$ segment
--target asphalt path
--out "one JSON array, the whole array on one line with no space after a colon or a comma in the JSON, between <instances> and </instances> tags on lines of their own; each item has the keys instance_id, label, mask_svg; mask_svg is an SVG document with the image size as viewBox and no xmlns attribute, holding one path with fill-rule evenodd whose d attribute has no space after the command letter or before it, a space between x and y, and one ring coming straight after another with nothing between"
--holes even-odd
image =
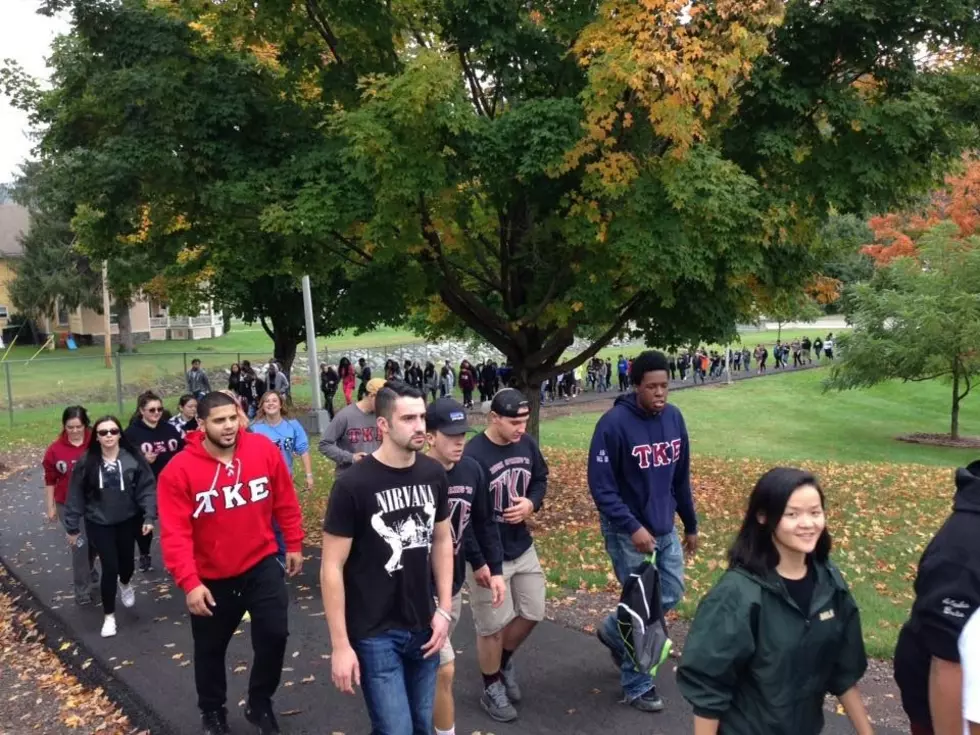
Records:
<instances>
[{"instance_id":1,"label":"asphalt path","mask_svg":"<svg viewBox=\"0 0 980 735\"><path fill-rule=\"evenodd\" d=\"M102 640L100 606L77 607L71 597L69 555L60 525L46 523L42 516L43 502L41 472L28 470L0 483L0 560L26 589L28 604L37 607L39 626L48 633L48 640L85 680L103 685L139 725L157 735L194 733L200 729L193 678L191 634L183 594L162 570L158 544L154 541L154 573L136 574L137 602L132 610L117 606L118 636ZM515 658L524 694L519 720L510 724L493 723L478 706L481 683L475 654L474 631L467 606L453 639L457 652L457 733L528 735L671 734L691 732L691 711L676 689L674 660L661 672L658 683L668 708L661 714L641 714L619 703L618 673L595 637L548 622L541 623ZM282 685L274 702L284 734L359 734L371 731L362 698L339 694L331 684L328 636L318 587L319 549L309 548L302 574L290 581L290 634ZM241 624L227 655L230 722L234 733L255 732L242 715L251 658L249 624ZM853 731L844 718L829 712L825 733L849 733ZM877 729L878 734L897 735L897 730Z\"/></svg>"}]
</instances>

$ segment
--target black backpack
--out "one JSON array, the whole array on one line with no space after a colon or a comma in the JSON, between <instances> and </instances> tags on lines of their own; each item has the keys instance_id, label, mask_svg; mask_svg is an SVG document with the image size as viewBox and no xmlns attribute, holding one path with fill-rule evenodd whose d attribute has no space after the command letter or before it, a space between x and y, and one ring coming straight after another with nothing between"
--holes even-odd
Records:
<instances>
[{"instance_id":1,"label":"black backpack","mask_svg":"<svg viewBox=\"0 0 980 735\"><path fill-rule=\"evenodd\" d=\"M662 607L660 576L656 563L656 551L638 567L626 580L617 609L617 627L629 657L637 671L655 676L659 667L668 659L673 645L668 635Z\"/></svg>"}]
</instances>

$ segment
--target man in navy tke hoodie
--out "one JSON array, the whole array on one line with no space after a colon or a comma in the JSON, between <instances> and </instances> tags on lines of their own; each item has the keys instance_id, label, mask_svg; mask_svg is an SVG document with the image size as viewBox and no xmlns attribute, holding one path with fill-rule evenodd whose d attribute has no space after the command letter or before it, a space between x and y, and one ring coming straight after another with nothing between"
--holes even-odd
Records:
<instances>
[{"instance_id":1,"label":"man in navy tke hoodie","mask_svg":"<svg viewBox=\"0 0 980 735\"><path fill-rule=\"evenodd\" d=\"M690 444L685 424L679 409L667 403L669 371L666 355L656 351L645 351L633 361L630 378L635 391L618 397L613 406L597 423L590 447L588 478L590 490L600 514L601 528L616 576L621 584L655 550L661 579L663 611L676 607L684 591L684 552L674 526L676 513L681 517L685 531L684 547L692 554L697 548L697 523L690 483ZM621 672L624 702L644 712L659 712L664 705L649 674L636 672L626 652L614 614L606 618L597 632L600 641L609 648Z\"/></svg>"}]
</instances>

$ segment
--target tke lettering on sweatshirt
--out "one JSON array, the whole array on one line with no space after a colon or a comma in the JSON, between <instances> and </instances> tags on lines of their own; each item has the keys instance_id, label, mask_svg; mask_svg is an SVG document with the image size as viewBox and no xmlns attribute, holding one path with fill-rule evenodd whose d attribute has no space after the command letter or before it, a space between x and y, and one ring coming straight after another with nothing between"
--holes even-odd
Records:
<instances>
[{"instance_id":1,"label":"tke lettering on sweatshirt","mask_svg":"<svg viewBox=\"0 0 980 735\"><path fill-rule=\"evenodd\" d=\"M395 511L411 507L416 508L434 504L434 495L431 485L414 485L388 489L374 494L381 512L386 514Z\"/></svg>"},{"instance_id":2,"label":"tke lettering on sweatshirt","mask_svg":"<svg viewBox=\"0 0 980 735\"><path fill-rule=\"evenodd\" d=\"M496 521L503 520L503 512L519 499L525 497L532 478L531 470L523 467L510 467L490 481L490 490L493 500L493 509ZM530 466L530 461L524 457L511 458L516 459ZM511 464L515 463L507 460Z\"/></svg>"},{"instance_id":3,"label":"tke lettering on sweatshirt","mask_svg":"<svg viewBox=\"0 0 980 735\"><path fill-rule=\"evenodd\" d=\"M266 500L269 496L269 478L264 476L248 481L249 495L248 500L241 494L245 484L239 482L233 485L222 486L220 490L215 488L196 493L195 498L197 506L192 516L196 520L202 513L211 514L216 512L214 502L219 496L223 496L224 510L229 510L246 505L250 502L254 503Z\"/></svg>"},{"instance_id":4,"label":"tke lettering on sweatshirt","mask_svg":"<svg viewBox=\"0 0 980 735\"><path fill-rule=\"evenodd\" d=\"M350 444L354 445L376 441L376 427L352 427L347 430L347 439Z\"/></svg>"},{"instance_id":5,"label":"tke lettering on sweatshirt","mask_svg":"<svg viewBox=\"0 0 980 735\"><path fill-rule=\"evenodd\" d=\"M646 469L652 466L657 467L668 465L679 461L683 442L679 438L668 442L659 442L652 444L645 444L635 445L632 449L631 455L637 458L640 469ZM668 456L668 449L672 450Z\"/></svg>"},{"instance_id":6,"label":"tke lettering on sweatshirt","mask_svg":"<svg viewBox=\"0 0 980 735\"><path fill-rule=\"evenodd\" d=\"M463 540L465 530L469 523L472 509L472 500L474 493L474 487L467 485L449 485L448 490L448 500L450 511L450 525L453 543L454 554L458 552Z\"/></svg>"}]
</instances>

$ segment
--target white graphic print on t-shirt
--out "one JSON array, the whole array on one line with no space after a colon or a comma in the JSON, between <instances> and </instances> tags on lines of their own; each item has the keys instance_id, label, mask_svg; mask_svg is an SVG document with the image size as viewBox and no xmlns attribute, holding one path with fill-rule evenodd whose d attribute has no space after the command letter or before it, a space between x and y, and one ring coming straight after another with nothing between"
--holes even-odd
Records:
<instances>
[{"instance_id":1,"label":"white graphic print on t-shirt","mask_svg":"<svg viewBox=\"0 0 980 735\"><path fill-rule=\"evenodd\" d=\"M384 566L389 575L403 568L402 555L405 550L414 549L425 549L427 553L431 546L435 519L435 500L433 488L428 484L391 488L374 494L379 510L371 516L371 526L391 548L391 556Z\"/></svg>"}]
</instances>

